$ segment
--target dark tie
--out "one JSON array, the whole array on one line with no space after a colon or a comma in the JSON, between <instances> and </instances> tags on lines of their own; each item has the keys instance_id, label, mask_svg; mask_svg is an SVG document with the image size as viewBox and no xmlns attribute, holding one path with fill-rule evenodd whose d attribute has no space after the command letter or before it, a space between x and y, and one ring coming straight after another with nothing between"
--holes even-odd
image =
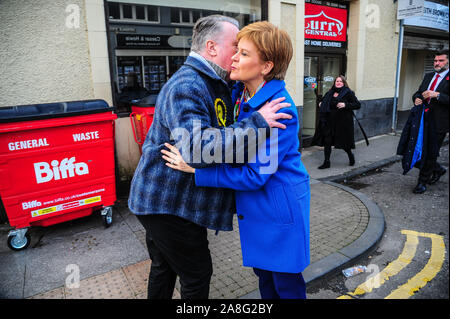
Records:
<instances>
[{"instance_id":1,"label":"dark tie","mask_svg":"<svg viewBox=\"0 0 450 319\"><path fill-rule=\"evenodd\" d=\"M434 80L431 86L430 85L430 90L433 91L435 91L435 88L438 80L440 76L437 72ZM431 98L429 98L426 100L427 104L431 104L430 103Z\"/></svg>"}]
</instances>

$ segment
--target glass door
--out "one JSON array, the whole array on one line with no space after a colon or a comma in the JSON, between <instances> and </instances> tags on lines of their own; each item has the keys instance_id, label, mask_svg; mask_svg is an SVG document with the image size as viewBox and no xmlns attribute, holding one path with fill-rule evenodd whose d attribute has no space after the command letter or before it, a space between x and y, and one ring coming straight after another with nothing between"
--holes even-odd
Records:
<instances>
[{"instance_id":1,"label":"glass door","mask_svg":"<svg viewBox=\"0 0 450 319\"><path fill-rule=\"evenodd\" d=\"M341 72L342 57L330 56L322 56L321 59L321 81L319 85L320 87L320 94L321 98L329 89L331 89L337 76L339 76Z\"/></svg>"},{"instance_id":2,"label":"glass door","mask_svg":"<svg viewBox=\"0 0 450 319\"><path fill-rule=\"evenodd\" d=\"M303 126L302 137L305 141L304 146L308 146L309 144L307 140L311 138L314 134L318 118L318 104L326 92L332 87L337 76L341 74L343 70L343 64L344 56L336 55L322 55L316 54L312 55L306 54L304 64L304 77Z\"/></svg>"},{"instance_id":3,"label":"glass door","mask_svg":"<svg viewBox=\"0 0 450 319\"><path fill-rule=\"evenodd\" d=\"M302 133L303 139L313 135L315 130L317 101L318 90L319 62L319 57L315 56L305 56L304 67L304 90L303 113L303 128Z\"/></svg>"}]
</instances>

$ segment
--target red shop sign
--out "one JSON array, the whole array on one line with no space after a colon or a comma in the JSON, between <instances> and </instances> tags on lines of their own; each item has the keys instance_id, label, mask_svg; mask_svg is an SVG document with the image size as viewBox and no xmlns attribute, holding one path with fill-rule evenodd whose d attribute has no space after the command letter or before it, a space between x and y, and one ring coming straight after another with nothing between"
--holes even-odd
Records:
<instances>
[{"instance_id":1,"label":"red shop sign","mask_svg":"<svg viewBox=\"0 0 450 319\"><path fill-rule=\"evenodd\" d=\"M305 38L311 39L346 42L347 20L348 11L344 9L305 3Z\"/></svg>"}]
</instances>

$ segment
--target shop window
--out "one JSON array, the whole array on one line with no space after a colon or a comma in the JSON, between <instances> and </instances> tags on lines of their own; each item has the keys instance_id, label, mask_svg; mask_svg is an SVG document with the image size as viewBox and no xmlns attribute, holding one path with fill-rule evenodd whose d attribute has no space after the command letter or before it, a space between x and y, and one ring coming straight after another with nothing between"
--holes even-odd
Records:
<instances>
[{"instance_id":1,"label":"shop window","mask_svg":"<svg viewBox=\"0 0 450 319\"><path fill-rule=\"evenodd\" d=\"M137 76L139 85L142 86L141 62L141 57L118 57L117 60L118 87L121 92L125 86L126 88L127 84L127 75L134 72Z\"/></svg>"},{"instance_id":2,"label":"shop window","mask_svg":"<svg viewBox=\"0 0 450 319\"><path fill-rule=\"evenodd\" d=\"M132 10L132 6L130 5L122 5L122 10L123 18L126 19L132 19L133 17Z\"/></svg>"},{"instance_id":3,"label":"shop window","mask_svg":"<svg viewBox=\"0 0 450 319\"><path fill-rule=\"evenodd\" d=\"M136 19L143 20L145 20L145 7L143 6L136 6Z\"/></svg>"},{"instance_id":4,"label":"shop window","mask_svg":"<svg viewBox=\"0 0 450 319\"><path fill-rule=\"evenodd\" d=\"M133 20L141 22L159 22L159 7L150 5L131 5L112 2L108 3L109 15L109 19L114 20Z\"/></svg>"},{"instance_id":5,"label":"shop window","mask_svg":"<svg viewBox=\"0 0 450 319\"><path fill-rule=\"evenodd\" d=\"M206 16L215 14L218 12L207 10L203 10L203 16Z\"/></svg>"},{"instance_id":6,"label":"shop window","mask_svg":"<svg viewBox=\"0 0 450 319\"><path fill-rule=\"evenodd\" d=\"M170 11L171 23L180 23L180 16L179 9L177 8L171 8Z\"/></svg>"},{"instance_id":7,"label":"shop window","mask_svg":"<svg viewBox=\"0 0 450 319\"><path fill-rule=\"evenodd\" d=\"M109 3L109 7L108 5L109 11L109 19L120 19L120 4L118 3Z\"/></svg>"},{"instance_id":8,"label":"shop window","mask_svg":"<svg viewBox=\"0 0 450 319\"><path fill-rule=\"evenodd\" d=\"M190 12L189 10L183 9L181 11L181 22L184 23L191 23Z\"/></svg>"},{"instance_id":9,"label":"shop window","mask_svg":"<svg viewBox=\"0 0 450 319\"><path fill-rule=\"evenodd\" d=\"M184 9L176 8L170 8L171 22L171 23L176 24L184 24L191 25L195 24L196 21L203 16L205 16L220 13L215 11L197 10Z\"/></svg>"},{"instance_id":10,"label":"shop window","mask_svg":"<svg viewBox=\"0 0 450 319\"><path fill-rule=\"evenodd\" d=\"M147 13L148 21L157 22L159 21L158 12L158 7L154 6L147 6Z\"/></svg>"},{"instance_id":11,"label":"shop window","mask_svg":"<svg viewBox=\"0 0 450 319\"><path fill-rule=\"evenodd\" d=\"M166 68L166 57L144 57L144 76L145 88L154 94L157 94L165 83L167 79Z\"/></svg>"},{"instance_id":12,"label":"shop window","mask_svg":"<svg viewBox=\"0 0 450 319\"><path fill-rule=\"evenodd\" d=\"M201 16L201 12L202 11L194 10L192 12L193 23L195 23Z\"/></svg>"},{"instance_id":13,"label":"shop window","mask_svg":"<svg viewBox=\"0 0 450 319\"><path fill-rule=\"evenodd\" d=\"M170 56L169 59L169 78L183 65L186 58L185 56Z\"/></svg>"},{"instance_id":14,"label":"shop window","mask_svg":"<svg viewBox=\"0 0 450 319\"><path fill-rule=\"evenodd\" d=\"M160 23L160 7L151 5L123 4L115 2L108 2L109 10L109 19L114 20L132 20L142 22L153 22ZM259 19L257 16L253 17L249 14L232 12L182 8L170 7L170 23L174 24L193 25L200 17L216 14L221 14L230 16L235 18L239 21L241 25L246 25Z\"/></svg>"},{"instance_id":15,"label":"shop window","mask_svg":"<svg viewBox=\"0 0 450 319\"><path fill-rule=\"evenodd\" d=\"M223 14L236 18L242 27L252 22L261 20L261 9L259 1L237 0L232 2L224 1L223 5L217 6L198 0L188 1L193 4L193 8L176 7L175 1L168 1L165 6L162 1L157 3L149 0L123 3L118 0L107 1L109 13L108 17L111 21L111 37L116 37L116 41L111 41L115 46L110 49L116 52L116 56L112 63L112 73L114 77L114 82L112 86L114 91L113 97L119 112L129 112L128 106L121 102L126 86L133 82L132 76L136 75L136 79L141 87L151 94L158 94L163 86L184 63L189 52L189 38L193 25L202 17L215 14ZM139 36L139 41L129 40L134 45L124 45L124 33ZM252 3L250 7L233 5L237 2ZM147 42L147 34L149 39L161 39L160 43ZM171 35L178 35L175 40L184 42L168 41ZM161 24L162 28L152 26L152 24Z\"/></svg>"}]
</instances>

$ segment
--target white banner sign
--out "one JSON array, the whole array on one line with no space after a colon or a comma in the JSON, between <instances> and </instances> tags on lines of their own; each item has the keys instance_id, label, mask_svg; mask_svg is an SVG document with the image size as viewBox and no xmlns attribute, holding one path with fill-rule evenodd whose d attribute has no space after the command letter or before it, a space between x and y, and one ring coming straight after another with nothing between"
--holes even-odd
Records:
<instances>
[{"instance_id":1,"label":"white banner sign","mask_svg":"<svg viewBox=\"0 0 450 319\"><path fill-rule=\"evenodd\" d=\"M430 28L437 29L449 32L449 7L436 3L425 1L425 5L423 11L423 15L416 17L408 18L404 20L404 25L425 27Z\"/></svg>"},{"instance_id":2,"label":"white banner sign","mask_svg":"<svg viewBox=\"0 0 450 319\"><path fill-rule=\"evenodd\" d=\"M397 20L398 19L399 20L408 18L422 15L423 14L424 6L424 0L398 0Z\"/></svg>"}]
</instances>

